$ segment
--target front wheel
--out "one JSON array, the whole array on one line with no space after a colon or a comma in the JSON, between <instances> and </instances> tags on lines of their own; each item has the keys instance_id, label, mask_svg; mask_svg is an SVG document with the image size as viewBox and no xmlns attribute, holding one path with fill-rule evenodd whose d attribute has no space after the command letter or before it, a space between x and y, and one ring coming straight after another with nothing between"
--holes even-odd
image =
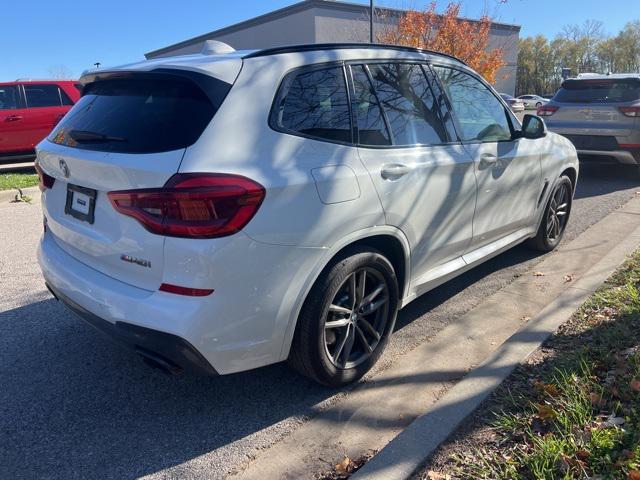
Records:
<instances>
[{"instance_id":1,"label":"front wheel","mask_svg":"<svg viewBox=\"0 0 640 480\"><path fill-rule=\"evenodd\" d=\"M343 386L359 379L373 367L385 348L394 327L397 311L399 294L397 281L392 264L379 252L364 248L356 248L337 259L323 272L312 288L302 309L295 332L288 362L299 372L321 384L333 387Z\"/></svg>"},{"instance_id":2,"label":"front wheel","mask_svg":"<svg viewBox=\"0 0 640 480\"><path fill-rule=\"evenodd\" d=\"M548 201L536 236L528 242L529 246L537 250L545 252L551 251L557 247L563 237L570 214L572 205L573 193L573 186L570 179L566 176L561 176L555 186Z\"/></svg>"}]
</instances>

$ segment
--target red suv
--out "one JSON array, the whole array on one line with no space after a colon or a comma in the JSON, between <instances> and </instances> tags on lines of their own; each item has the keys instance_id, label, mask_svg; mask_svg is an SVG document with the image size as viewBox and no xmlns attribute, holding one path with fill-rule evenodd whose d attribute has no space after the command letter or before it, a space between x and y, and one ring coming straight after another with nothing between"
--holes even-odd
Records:
<instances>
[{"instance_id":1,"label":"red suv","mask_svg":"<svg viewBox=\"0 0 640 480\"><path fill-rule=\"evenodd\" d=\"M33 155L35 145L48 135L52 129L80 97L80 93L74 81L41 81L30 80L0 83L0 159L27 157Z\"/></svg>"}]
</instances>

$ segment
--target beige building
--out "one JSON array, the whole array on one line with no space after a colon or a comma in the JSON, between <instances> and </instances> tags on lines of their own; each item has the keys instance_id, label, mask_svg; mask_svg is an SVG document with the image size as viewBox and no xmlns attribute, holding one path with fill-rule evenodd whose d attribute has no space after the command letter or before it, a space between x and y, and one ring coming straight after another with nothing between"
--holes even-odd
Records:
<instances>
[{"instance_id":1,"label":"beige building","mask_svg":"<svg viewBox=\"0 0 640 480\"><path fill-rule=\"evenodd\" d=\"M295 44L349 42L369 42L369 10L368 5L329 0L305 0L287 7L217 30L144 54L149 58L196 53L200 52L206 40L218 40L226 43L238 50L245 49L256 49ZM504 48L506 65L499 74L496 87L498 91L513 94L515 90L516 80L516 72L520 26L493 22L490 33L490 46ZM395 23L404 10L380 7L374 15L374 31L382 31Z\"/></svg>"}]
</instances>

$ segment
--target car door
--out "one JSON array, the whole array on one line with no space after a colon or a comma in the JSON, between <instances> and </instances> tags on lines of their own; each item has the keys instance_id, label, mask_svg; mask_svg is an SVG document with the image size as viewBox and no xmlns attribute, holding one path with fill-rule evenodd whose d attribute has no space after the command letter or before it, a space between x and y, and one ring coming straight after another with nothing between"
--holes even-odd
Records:
<instances>
[{"instance_id":1,"label":"car door","mask_svg":"<svg viewBox=\"0 0 640 480\"><path fill-rule=\"evenodd\" d=\"M534 222L535 207L542 188L540 154L535 140L520 138L514 126L517 121L497 95L478 77L468 72L448 66L433 66L450 100L458 131L466 149L474 164L478 187L477 205L473 221L473 239L467 251L474 251L494 242L501 244L529 234Z\"/></svg>"},{"instance_id":2,"label":"car door","mask_svg":"<svg viewBox=\"0 0 640 480\"><path fill-rule=\"evenodd\" d=\"M62 94L57 84L48 84L26 83L23 86L27 111L25 112L23 126L25 139L25 143L29 149L33 149L39 142L47 136L68 110L68 106L63 105Z\"/></svg>"},{"instance_id":3,"label":"car door","mask_svg":"<svg viewBox=\"0 0 640 480\"><path fill-rule=\"evenodd\" d=\"M456 142L455 131L442 110L440 101L444 98L437 87L435 91L426 79L432 74L422 65L415 63L371 63L367 65L351 65L353 108L357 127L358 149L360 157L370 174L382 204L387 224L395 226L404 232L411 247L412 280L415 285L424 284L464 265L460 255L467 249L472 237L472 223L476 198L476 184L472 161L464 147Z\"/></svg>"},{"instance_id":4,"label":"car door","mask_svg":"<svg viewBox=\"0 0 640 480\"><path fill-rule=\"evenodd\" d=\"M0 87L0 154L8 154L22 151L27 149L23 148L24 140L22 130L23 129L25 110L24 112L20 89L18 85L5 85Z\"/></svg>"}]
</instances>

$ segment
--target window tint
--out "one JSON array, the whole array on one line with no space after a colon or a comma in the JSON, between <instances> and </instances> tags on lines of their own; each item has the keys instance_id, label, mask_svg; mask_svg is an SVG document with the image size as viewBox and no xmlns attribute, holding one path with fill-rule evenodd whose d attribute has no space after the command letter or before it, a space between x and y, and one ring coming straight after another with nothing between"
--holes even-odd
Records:
<instances>
[{"instance_id":1,"label":"window tint","mask_svg":"<svg viewBox=\"0 0 640 480\"><path fill-rule=\"evenodd\" d=\"M62 104L58 86L53 84L44 84L40 85L34 84L25 84L24 86L27 108L50 107L63 105Z\"/></svg>"},{"instance_id":2,"label":"window tint","mask_svg":"<svg viewBox=\"0 0 640 480\"><path fill-rule=\"evenodd\" d=\"M352 68L355 96L355 115L357 119L359 138L359 143L363 145L390 145L391 143L389 134L380 107L365 69L363 66L355 66Z\"/></svg>"},{"instance_id":3,"label":"window tint","mask_svg":"<svg viewBox=\"0 0 640 480\"><path fill-rule=\"evenodd\" d=\"M53 142L83 149L127 153L153 153L180 149L194 144L215 114L215 109L207 96L191 82L164 78L132 78L105 80L88 85L81 98L53 131L49 138Z\"/></svg>"},{"instance_id":4,"label":"window tint","mask_svg":"<svg viewBox=\"0 0 640 480\"><path fill-rule=\"evenodd\" d=\"M369 67L374 87L390 126L392 132L394 145L438 144L447 142L444 126L439 118L433 96L420 65L412 64L371 64Z\"/></svg>"},{"instance_id":5,"label":"window tint","mask_svg":"<svg viewBox=\"0 0 640 480\"><path fill-rule=\"evenodd\" d=\"M596 79L598 80L569 80L564 82L561 89L555 95L554 100L559 102L578 103L628 102L640 99L640 80L635 79L611 80L603 79L605 80Z\"/></svg>"},{"instance_id":6,"label":"window tint","mask_svg":"<svg viewBox=\"0 0 640 480\"><path fill-rule=\"evenodd\" d=\"M0 110L12 110L18 108L18 90L16 86L0 86Z\"/></svg>"},{"instance_id":7,"label":"window tint","mask_svg":"<svg viewBox=\"0 0 640 480\"><path fill-rule=\"evenodd\" d=\"M436 66L434 68L438 74L452 104L460 125L462 139L466 141L478 140L483 141L498 141L511 139L511 133L506 111L502 104L486 86L471 75L459 70Z\"/></svg>"},{"instance_id":8,"label":"window tint","mask_svg":"<svg viewBox=\"0 0 640 480\"><path fill-rule=\"evenodd\" d=\"M60 92L62 103L62 105L66 105L65 106L69 105L73 105L73 102L64 90L60 88L59 90Z\"/></svg>"},{"instance_id":9,"label":"window tint","mask_svg":"<svg viewBox=\"0 0 640 480\"><path fill-rule=\"evenodd\" d=\"M348 99L342 67L333 67L325 69L295 73L285 79L273 112L275 124L278 128L332 141L351 142L351 123Z\"/></svg>"}]
</instances>

